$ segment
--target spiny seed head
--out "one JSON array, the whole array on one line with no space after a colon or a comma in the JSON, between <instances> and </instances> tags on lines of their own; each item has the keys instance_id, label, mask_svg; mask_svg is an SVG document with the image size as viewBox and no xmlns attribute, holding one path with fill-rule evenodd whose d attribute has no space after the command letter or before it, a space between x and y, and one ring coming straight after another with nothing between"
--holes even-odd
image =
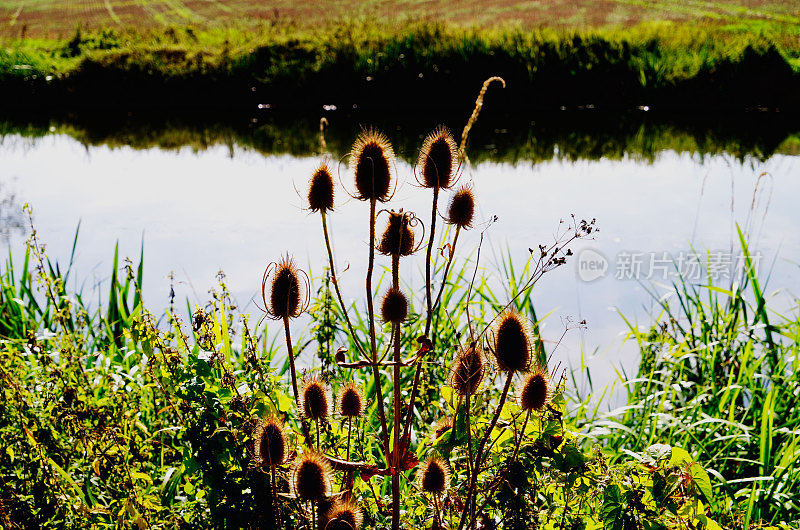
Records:
<instances>
[{"instance_id":1,"label":"spiny seed head","mask_svg":"<svg viewBox=\"0 0 800 530\"><path fill-rule=\"evenodd\" d=\"M450 472L443 460L437 457L432 457L423 464L418 475L419 486L423 491L437 495L442 495L447 491L449 484L449 478Z\"/></svg>"},{"instance_id":2,"label":"spiny seed head","mask_svg":"<svg viewBox=\"0 0 800 530\"><path fill-rule=\"evenodd\" d=\"M325 419L330 413L330 400L327 386L322 379L316 376L312 376L304 379L301 394L301 404L302 412L304 416L313 420L318 420Z\"/></svg>"},{"instance_id":3,"label":"spiny seed head","mask_svg":"<svg viewBox=\"0 0 800 530\"><path fill-rule=\"evenodd\" d=\"M377 246L377 250L384 255L390 255L407 256L412 254L415 250L414 243L415 235L412 229L412 224L416 224L416 218L414 214L410 212L404 212L401 208L400 212L390 211L385 230Z\"/></svg>"},{"instance_id":4,"label":"spiny seed head","mask_svg":"<svg viewBox=\"0 0 800 530\"><path fill-rule=\"evenodd\" d=\"M452 197L448 206L447 221L452 224L464 229L471 227L474 216L475 208L475 200L473 192L470 187L465 186L458 189Z\"/></svg>"},{"instance_id":5,"label":"spiny seed head","mask_svg":"<svg viewBox=\"0 0 800 530\"><path fill-rule=\"evenodd\" d=\"M429 134L424 141L418 160L417 165L421 173L421 184L427 188L438 188L445 189L451 186L457 163L458 149L452 134L446 127L440 126Z\"/></svg>"},{"instance_id":6,"label":"spiny seed head","mask_svg":"<svg viewBox=\"0 0 800 530\"><path fill-rule=\"evenodd\" d=\"M526 372L530 367L532 356L532 348L531 339L527 324L522 316L514 311L508 311L500 315L494 329L491 348L500 370L515 372L519 371Z\"/></svg>"},{"instance_id":7,"label":"spiny seed head","mask_svg":"<svg viewBox=\"0 0 800 530\"><path fill-rule=\"evenodd\" d=\"M262 298L268 315L275 319L294 318L298 316L304 311L307 304L308 287L306 274L295 266L294 260L287 254L282 260L267 267L262 282Z\"/></svg>"},{"instance_id":8,"label":"spiny seed head","mask_svg":"<svg viewBox=\"0 0 800 530\"><path fill-rule=\"evenodd\" d=\"M434 429L434 440L438 439L448 431L452 429L453 423L452 419L446 416L443 416L437 420Z\"/></svg>"},{"instance_id":9,"label":"spiny seed head","mask_svg":"<svg viewBox=\"0 0 800 530\"><path fill-rule=\"evenodd\" d=\"M483 353L479 346L474 344L460 349L455 359L453 369L451 375L451 385L456 393L463 396L475 394L481 383L485 372L485 366Z\"/></svg>"},{"instance_id":10,"label":"spiny seed head","mask_svg":"<svg viewBox=\"0 0 800 530\"><path fill-rule=\"evenodd\" d=\"M322 455L315 452L308 452L296 458L292 467L291 479L291 484L293 492L299 499L306 501L317 501L329 496L331 492L331 473L330 466L326 458Z\"/></svg>"},{"instance_id":11,"label":"spiny seed head","mask_svg":"<svg viewBox=\"0 0 800 530\"><path fill-rule=\"evenodd\" d=\"M551 397L551 390L549 377L547 372L540 367L537 367L525 378L519 395L519 405L522 410L527 411L529 410L538 412L543 410L549 402Z\"/></svg>"},{"instance_id":12,"label":"spiny seed head","mask_svg":"<svg viewBox=\"0 0 800 530\"><path fill-rule=\"evenodd\" d=\"M285 428L282 422L276 417L270 417L259 422L255 429L254 442L254 452L256 461L268 466L276 466L282 464L286 457L286 445L287 445Z\"/></svg>"},{"instance_id":13,"label":"spiny seed head","mask_svg":"<svg viewBox=\"0 0 800 530\"><path fill-rule=\"evenodd\" d=\"M310 211L319 211L326 212L332 210L334 205L334 181L326 161L324 161L315 171L311 178L307 197Z\"/></svg>"},{"instance_id":14,"label":"spiny seed head","mask_svg":"<svg viewBox=\"0 0 800 530\"><path fill-rule=\"evenodd\" d=\"M390 197L392 178L392 166L394 159L394 153L388 138L383 134L372 129L366 129L359 135L350 152L350 166L355 176L356 198L363 200L374 200L385 202Z\"/></svg>"},{"instance_id":15,"label":"spiny seed head","mask_svg":"<svg viewBox=\"0 0 800 530\"><path fill-rule=\"evenodd\" d=\"M342 390L339 396L338 403L338 410L341 415L347 417L357 417L362 414L364 407L364 398L362 390L351 380Z\"/></svg>"},{"instance_id":16,"label":"spiny seed head","mask_svg":"<svg viewBox=\"0 0 800 530\"><path fill-rule=\"evenodd\" d=\"M336 501L327 513L325 517L327 521L325 528L327 530L359 530L363 521L363 516L360 507L349 501Z\"/></svg>"},{"instance_id":17,"label":"spiny seed head","mask_svg":"<svg viewBox=\"0 0 800 530\"><path fill-rule=\"evenodd\" d=\"M408 312L408 301L403 292L396 288L392 287L385 292L381 307L381 316L384 322L400 324L406 319Z\"/></svg>"}]
</instances>

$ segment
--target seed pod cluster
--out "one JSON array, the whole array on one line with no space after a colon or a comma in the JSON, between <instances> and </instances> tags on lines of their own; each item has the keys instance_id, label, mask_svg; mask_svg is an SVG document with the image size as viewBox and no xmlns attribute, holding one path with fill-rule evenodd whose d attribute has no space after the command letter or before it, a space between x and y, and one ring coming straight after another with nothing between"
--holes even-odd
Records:
<instances>
[{"instance_id":1,"label":"seed pod cluster","mask_svg":"<svg viewBox=\"0 0 800 530\"><path fill-rule=\"evenodd\" d=\"M389 217L385 228L381 238L377 246L377 250L384 255L397 256L407 256L412 254L415 250L415 235L411 225L414 221L415 217L412 213L408 212L403 213L402 208L399 212L391 211L388 213Z\"/></svg>"},{"instance_id":2,"label":"seed pod cluster","mask_svg":"<svg viewBox=\"0 0 800 530\"><path fill-rule=\"evenodd\" d=\"M532 411L539 412L543 410L549 402L551 397L551 388L548 373L540 367L537 367L524 379L518 399L520 408L524 411Z\"/></svg>"},{"instance_id":3,"label":"seed pod cluster","mask_svg":"<svg viewBox=\"0 0 800 530\"><path fill-rule=\"evenodd\" d=\"M301 393L301 402L302 412L304 416L313 420L323 420L329 416L331 403L328 388L322 379L316 376L312 376L304 379Z\"/></svg>"},{"instance_id":4,"label":"seed pod cluster","mask_svg":"<svg viewBox=\"0 0 800 530\"><path fill-rule=\"evenodd\" d=\"M481 383L485 372L485 366L483 352L475 343L474 344L461 348L456 356L450 379L451 385L456 393L463 396L475 394Z\"/></svg>"},{"instance_id":5,"label":"seed pod cluster","mask_svg":"<svg viewBox=\"0 0 800 530\"><path fill-rule=\"evenodd\" d=\"M403 292L398 289L391 287L385 294L381 306L381 316L384 322L398 324L403 322L406 318L408 314L408 301Z\"/></svg>"},{"instance_id":6,"label":"seed pod cluster","mask_svg":"<svg viewBox=\"0 0 800 530\"><path fill-rule=\"evenodd\" d=\"M424 463L420 469L418 477L419 486L421 490L439 496L445 493L448 489L450 472L444 461L437 457L432 457Z\"/></svg>"},{"instance_id":7,"label":"seed pod cluster","mask_svg":"<svg viewBox=\"0 0 800 530\"><path fill-rule=\"evenodd\" d=\"M334 205L334 181L327 163L323 162L315 171L310 180L307 199L310 211L319 211L326 212L332 210Z\"/></svg>"},{"instance_id":8,"label":"seed pod cluster","mask_svg":"<svg viewBox=\"0 0 800 530\"><path fill-rule=\"evenodd\" d=\"M526 372L530 368L532 357L532 342L527 324L522 316L514 311L508 311L500 315L494 329L492 340L491 350L496 360L498 368L502 371L519 372Z\"/></svg>"},{"instance_id":9,"label":"seed pod cluster","mask_svg":"<svg viewBox=\"0 0 800 530\"><path fill-rule=\"evenodd\" d=\"M353 172L355 180L356 198L363 200L373 200L384 202L389 199L391 193L392 175L392 166L395 156L391 145L387 137L383 134L369 128L361 133L354 144L350 152L350 166Z\"/></svg>"},{"instance_id":10,"label":"seed pod cluster","mask_svg":"<svg viewBox=\"0 0 800 530\"><path fill-rule=\"evenodd\" d=\"M337 403L339 412L343 417L357 417L362 414L364 407L364 398L362 390L351 380L342 390Z\"/></svg>"},{"instance_id":11,"label":"seed pod cluster","mask_svg":"<svg viewBox=\"0 0 800 530\"><path fill-rule=\"evenodd\" d=\"M302 500L307 501L318 501L330 496L331 492L331 473L330 466L326 458L321 454L314 452L309 452L297 457L292 467L291 482L293 493Z\"/></svg>"},{"instance_id":12,"label":"seed pod cluster","mask_svg":"<svg viewBox=\"0 0 800 530\"><path fill-rule=\"evenodd\" d=\"M475 200L473 192L471 188L466 186L457 190L453 195L448 206L446 221L449 223L464 229L472 226L475 210Z\"/></svg>"},{"instance_id":13,"label":"seed pod cluster","mask_svg":"<svg viewBox=\"0 0 800 530\"><path fill-rule=\"evenodd\" d=\"M454 176L458 150L456 143L447 127L440 126L428 135L423 143L417 163L421 175L421 183L424 187L445 189L450 187Z\"/></svg>"},{"instance_id":14,"label":"seed pod cluster","mask_svg":"<svg viewBox=\"0 0 800 530\"><path fill-rule=\"evenodd\" d=\"M268 466L277 466L283 463L286 457L286 449L287 445L285 428L282 422L278 418L270 417L258 423L256 427L254 435L254 452L256 461Z\"/></svg>"}]
</instances>

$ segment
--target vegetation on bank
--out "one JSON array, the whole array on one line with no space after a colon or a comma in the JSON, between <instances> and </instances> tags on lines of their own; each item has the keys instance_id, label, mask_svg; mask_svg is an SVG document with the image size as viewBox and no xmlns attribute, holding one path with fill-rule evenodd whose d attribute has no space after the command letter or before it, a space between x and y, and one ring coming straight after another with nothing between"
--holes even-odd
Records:
<instances>
[{"instance_id":1,"label":"vegetation on bank","mask_svg":"<svg viewBox=\"0 0 800 530\"><path fill-rule=\"evenodd\" d=\"M252 29L101 30L86 33L79 31L69 40L7 39L0 53L0 82L6 101L52 108L92 106L128 108L138 107L253 108L260 105L318 108L323 105L393 108L465 108L474 96L471 89L491 74L500 74L509 84L499 110L585 106L664 109L675 108L761 108L791 110L800 109L800 35L789 26L776 31L767 23L747 26L650 22L623 29L549 29L527 30L516 28L475 29L435 23L408 23L397 26L373 22L332 24L317 28L270 25Z\"/></svg>"}]
</instances>

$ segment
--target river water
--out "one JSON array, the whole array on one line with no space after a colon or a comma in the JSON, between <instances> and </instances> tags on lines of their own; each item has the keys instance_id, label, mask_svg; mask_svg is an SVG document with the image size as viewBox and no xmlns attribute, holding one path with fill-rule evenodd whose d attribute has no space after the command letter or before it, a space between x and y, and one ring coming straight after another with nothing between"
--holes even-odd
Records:
<instances>
[{"instance_id":1,"label":"river water","mask_svg":"<svg viewBox=\"0 0 800 530\"><path fill-rule=\"evenodd\" d=\"M667 294L676 268L703 284L709 273L723 287L735 276L739 261L736 224L746 231L776 307L787 307L798 292L800 273L800 157L790 149L744 153L723 147L705 153L694 144L672 140L662 149L656 141L644 157L641 149L614 148L613 155L600 149L583 156L572 153L568 136L538 150L538 155L493 156L504 130L495 129L496 136L475 143L472 164L462 172L461 182L473 184L479 206L477 226L458 241L461 257L470 258L487 220L498 217L487 231L480 271L502 288L499 272L504 254L520 267L537 244L550 242L574 215L579 219L595 219L599 230L593 239L572 244L575 255L566 265L546 275L531 292L548 348L553 348L567 324L586 320L586 326L567 333L552 358L577 368L582 361L590 366L596 388L614 381L617 369L634 374L638 359L635 343L623 340L628 329L620 314L645 327L658 313L648 289ZM24 202L33 206L33 220L51 258L67 264L76 228L81 223L72 280L88 299L100 300L111 271L114 246L118 241L121 255L137 260L144 243L144 298L149 307L159 309L167 306L173 274L176 299L181 306L205 303L221 269L241 309L254 314L263 267L288 251L313 276L319 276L325 264L319 218L302 209L301 194L320 157L299 149L257 146L234 135L198 146L194 132L188 146L156 139L144 145L135 139L88 138L61 125L32 134L23 130L7 130L0 144L0 223L4 242L16 261L23 255L27 221L21 211ZM330 216L336 257L347 271L341 274L345 298L363 300L363 275L366 263L368 206L338 192L338 210ZM411 152L396 163L400 184L388 207L413 210L429 224L431 194L414 184ZM415 286L414 298L421 308L423 251L402 263L402 277ZM341 180L349 186L348 175L343 167Z\"/></svg>"}]
</instances>

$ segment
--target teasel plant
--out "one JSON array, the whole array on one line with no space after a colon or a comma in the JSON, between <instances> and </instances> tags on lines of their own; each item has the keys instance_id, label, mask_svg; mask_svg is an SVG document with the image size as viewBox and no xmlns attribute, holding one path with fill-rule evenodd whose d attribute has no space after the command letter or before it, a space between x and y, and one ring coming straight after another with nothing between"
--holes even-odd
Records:
<instances>
[{"instance_id":1,"label":"teasel plant","mask_svg":"<svg viewBox=\"0 0 800 530\"><path fill-rule=\"evenodd\" d=\"M469 303L479 266L484 233L496 218L490 219L482 229L473 271L463 304L468 334L460 345L432 337L433 315L442 312L450 319L449 307L440 307L461 233L475 227L476 199L472 183L459 184L465 162L467 137L480 112L488 86L500 78L491 78L484 83L459 144L447 128L438 126L425 138L413 169L417 184L432 193L430 225L426 226L412 211L377 207L390 201L398 184L393 146L385 135L371 128L362 129L346 157L351 186L344 185L339 164L339 184L351 198L369 203L368 251L365 281L367 315L356 328L345 303L331 242L329 215L334 212L338 185L326 155L310 176L306 198L309 211L320 216L330 278L353 351L343 346L335 355L335 363L341 370L366 368L371 374L374 405L379 421L377 437L381 451L353 460L353 422L358 432L373 427L370 421L359 421L366 408L365 395L352 379L338 389L335 409L346 422L346 448L343 453L337 444L323 444L320 426L333 413L333 398L326 382L316 375L306 375L298 390L288 321L298 316L308 304L308 279L288 257L266 269L262 283L262 298L269 318L283 319L296 404L300 417L314 422L315 438L305 435L306 448L292 466L291 496L310 505L311 521L315 528L359 528L364 517L353 496L354 474L368 483L373 476L388 478L391 484L391 528L401 528L401 483L415 467L415 483L404 483L431 496L434 528L445 527L444 507L459 506L460 527L475 528L479 482L487 454L491 451L490 437L508 400L515 376L525 378L516 401L526 416L524 430L515 441L517 454L530 415L545 412L553 392L550 376L538 358L540 346L536 331L518 310L515 302L532 288L543 274L563 264L570 253L567 244L594 231L594 222L571 220L552 245L530 250L533 269L510 300L487 323L482 317L478 325L470 316ZM461 503L447 502L451 472L449 454L428 454L422 466L410 448L421 377L425 363L443 364L450 352L455 352L448 383L458 398L453 419L442 417L435 428L437 441L466 417L466 455L453 461L466 463L466 483L460 487ZM403 329L411 331L411 294L400 286L399 261L420 251L425 246L424 312L413 316L424 330L403 359ZM505 380L486 425L472 423L475 395L495 385L484 381L491 370ZM376 309L373 282L377 253L390 259L391 283L383 291ZM447 226L442 254L447 259L440 279L433 266L437 222L440 216ZM383 372L390 371L391 399L384 401ZM333 493L332 472L344 472L339 493ZM403 388L405 369L414 369L410 392ZM386 337L376 322L377 318L390 329ZM441 213L439 205L445 193L450 195ZM366 329L367 336L363 341L356 331ZM378 509L385 505L374 491ZM488 399L480 399L480 407L490 406ZM325 149L321 122L321 151ZM344 442L344 420L339 440ZM369 462L382 454L383 461ZM381 231L376 224L385 218ZM285 293L292 294L282 305Z\"/></svg>"}]
</instances>

